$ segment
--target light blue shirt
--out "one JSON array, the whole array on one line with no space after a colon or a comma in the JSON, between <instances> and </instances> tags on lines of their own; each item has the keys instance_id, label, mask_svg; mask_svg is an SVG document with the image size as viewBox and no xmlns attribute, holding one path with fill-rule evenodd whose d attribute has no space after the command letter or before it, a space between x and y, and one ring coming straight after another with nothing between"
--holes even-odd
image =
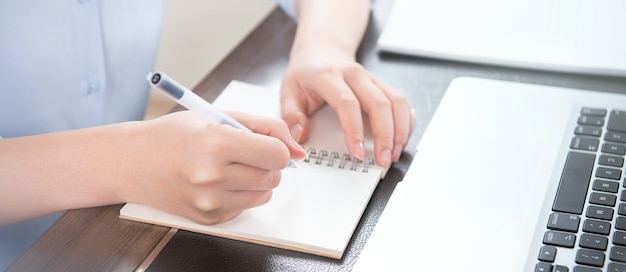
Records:
<instances>
[{"instance_id":1,"label":"light blue shirt","mask_svg":"<svg viewBox=\"0 0 626 272\"><path fill-rule=\"evenodd\" d=\"M5 138L79 128L132 120L139 120L143 118L149 94L149 87L144 77L153 69L159 41L163 2L151 0L67 0L61 1L39 0L21 0L17 1L0 1L0 88L0 135Z\"/></svg>"},{"instance_id":2,"label":"light blue shirt","mask_svg":"<svg viewBox=\"0 0 626 272\"><path fill-rule=\"evenodd\" d=\"M143 119L150 89L145 77L153 69L157 52L161 27L163 2L153 0L69 0L61 1L39 0L22 0L18 1L0 1L0 111L0 135L4 138L52 132ZM275 0L291 16L295 16L293 0Z\"/></svg>"},{"instance_id":3,"label":"light blue shirt","mask_svg":"<svg viewBox=\"0 0 626 272\"><path fill-rule=\"evenodd\" d=\"M149 95L149 86L145 78L148 72L152 71L157 53L161 29L163 2L156 0L9 0L0 2L0 136L6 138L88 127L133 120L139 120L143 118ZM60 213L30 221L0 228L0 271L4 269L27 248L59 217ZM295 16L293 0L277 0L290 16Z\"/></svg>"}]
</instances>

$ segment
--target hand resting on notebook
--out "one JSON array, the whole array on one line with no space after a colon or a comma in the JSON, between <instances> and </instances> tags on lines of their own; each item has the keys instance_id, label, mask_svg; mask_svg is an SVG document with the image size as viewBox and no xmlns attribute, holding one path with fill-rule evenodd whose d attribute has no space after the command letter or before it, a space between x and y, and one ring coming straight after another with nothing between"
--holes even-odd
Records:
<instances>
[{"instance_id":1,"label":"hand resting on notebook","mask_svg":"<svg viewBox=\"0 0 626 272\"><path fill-rule=\"evenodd\" d=\"M307 153L293 140L287 127L282 120L237 113L230 114L236 119L256 133L250 133L224 125L209 124L205 117L189 111L181 111L148 121L131 122L24 137L0 139L0 162L2 166L0 198L0 225L27 219L58 211L80 207L100 206L126 202L142 203L165 211L181 215L199 223L214 224L228 220L238 215L242 210L261 205L270 200L273 190L280 182L281 169L286 168L290 159L302 159ZM62 169L54 175L34 169Z\"/></svg>"},{"instance_id":2,"label":"hand resting on notebook","mask_svg":"<svg viewBox=\"0 0 626 272\"><path fill-rule=\"evenodd\" d=\"M345 134L345 142L352 156L364 160L364 128L362 111L368 114L374 137L376 163L388 168L392 161L397 161L408 141L413 128L414 119L412 109L405 97L394 88L378 79L356 61L356 52L366 27L369 13L368 6L364 4L356 5L350 1L333 2L332 8L323 11L327 16L314 16L313 11L318 12L325 6L315 6L318 1L300 1L298 6L298 28L291 52L289 65L282 81L281 96L281 105L282 117L290 128L294 137L301 143L306 141L309 133L309 117L327 103L337 112ZM316 29L331 29L334 31L313 31ZM314 5L308 8L303 7L308 5Z\"/></svg>"}]
</instances>

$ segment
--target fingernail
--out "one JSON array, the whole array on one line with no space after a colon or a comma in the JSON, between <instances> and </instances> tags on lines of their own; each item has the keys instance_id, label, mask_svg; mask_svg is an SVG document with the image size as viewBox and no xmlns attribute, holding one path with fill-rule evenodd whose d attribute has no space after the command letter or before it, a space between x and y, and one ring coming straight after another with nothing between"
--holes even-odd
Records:
<instances>
[{"instance_id":1,"label":"fingernail","mask_svg":"<svg viewBox=\"0 0 626 272\"><path fill-rule=\"evenodd\" d=\"M295 141L295 139L291 139L290 141L289 139L289 144L293 147L297 149L303 153L306 153L306 151L300 144Z\"/></svg>"},{"instance_id":2,"label":"fingernail","mask_svg":"<svg viewBox=\"0 0 626 272\"><path fill-rule=\"evenodd\" d=\"M393 149L392 156L393 160L397 162L399 159L403 150L403 146L399 144L395 144Z\"/></svg>"},{"instance_id":3,"label":"fingernail","mask_svg":"<svg viewBox=\"0 0 626 272\"><path fill-rule=\"evenodd\" d=\"M295 141L298 142L300 141L300 137L302 136L303 129L302 125L299 124L295 124L297 125L292 126L290 130L292 136Z\"/></svg>"},{"instance_id":4,"label":"fingernail","mask_svg":"<svg viewBox=\"0 0 626 272\"><path fill-rule=\"evenodd\" d=\"M391 151L389 150L384 150L382 151L381 151L380 155L382 166L387 167L389 167L391 164Z\"/></svg>"},{"instance_id":5,"label":"fingernail","mask_svg":"<svg viewBox=\"0 0 626 272\"><path fill-rule=\"evenodd\" d=\"M355 154L355 156L359 159L363 160L365 156L365 151L363 142L358 142L360 143L355 144L355 150L354 148Z\"/></svg>"}]
</instances>

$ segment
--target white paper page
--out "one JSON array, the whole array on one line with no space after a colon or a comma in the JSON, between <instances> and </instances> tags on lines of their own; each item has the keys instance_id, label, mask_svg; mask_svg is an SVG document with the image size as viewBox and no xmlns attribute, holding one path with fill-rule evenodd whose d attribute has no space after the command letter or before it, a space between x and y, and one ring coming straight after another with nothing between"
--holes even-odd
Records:
<instances>
[{"instance_id":1,"label":"white paper page","mask_svg":"<svg viewBox=\"0 0 626 272\"><path fill-rule=\"evenodd\" d=\"M210 226L197 224L185 218L173 215L139 204L128 204L120 211L123 218L169 226L224 237L236 238L240 237L246 240L257 240L252 242L301 251L333 258L340 258L379 180L380 170L374 169L367 173L339 169L308 163L300 163L297 169L288 168L284 170L281 183L274 191L273 197L268 204L245 211L234 219L225 223Z\"/></svg>"}]
</instances>

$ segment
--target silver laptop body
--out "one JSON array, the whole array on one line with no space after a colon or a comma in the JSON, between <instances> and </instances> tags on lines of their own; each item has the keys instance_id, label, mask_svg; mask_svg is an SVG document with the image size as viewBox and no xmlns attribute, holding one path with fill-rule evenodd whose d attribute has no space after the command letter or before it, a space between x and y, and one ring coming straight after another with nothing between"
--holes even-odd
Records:
<instances>
[{"instance_id":1,"label":"silver laptop body","mask_svg":"<svg viewBox=\"0 0 626 272\"><path fill-rule=\"evenodd\" d=\"M610 271L626 271L626 261L622 254L626 249L626 207L622 204L624 162L618 163L626 149L621 133L624 127L607 128L609 122L626 120L621 112L611 112L616 109L626 110L626 95L614 94L472 78L458 78L451 83L417 147L417 152L405 177L397 186L354 267L354 271ZM581 158L590 167L575 164ZM563 175L567 160L569 170ZM588 187L580 185L587 179ZM578 193L567 192L579 188ZM560 199L555 201L558 192Z\"/></svg>"}]
</instances>

